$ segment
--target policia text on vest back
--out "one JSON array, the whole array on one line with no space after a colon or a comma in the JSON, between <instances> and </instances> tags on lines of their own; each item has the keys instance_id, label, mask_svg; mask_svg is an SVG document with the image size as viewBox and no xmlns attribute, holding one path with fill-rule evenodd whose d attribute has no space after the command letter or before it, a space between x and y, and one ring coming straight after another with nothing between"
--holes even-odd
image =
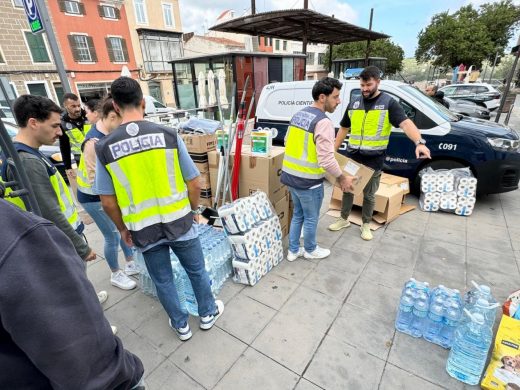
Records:
<instances>
[{"instance_id":1,"label":"policia text on vest back","mask_svg":"<svg viewBox=\"0 0 520 390\"><path fill-rule=\"evenodd\" d=\"M51 162L42 154L37 150L30 147L22 143L14 142L14 146L17 152L24 152L29 153L37 157L45 164L49 180L56 195L59 205L61 211L65 216L70 225L77 231L81 230L82 223L80 219L75 205L73 201L72 196L64 180L61 175ZM5 200L9 201L24 210L28 210L22 199L17 197L15 198L6 197ZM2 181L8 181L8 166L6 164L2 166ZM6 188L6 194L13 190L12 188Z\"/></svg>"},{"instance_id":2,"label":"policia text on vest back","mask_svg":"<svg viewBox=\"0 0 520 390\"><path fill-rule=\"evenodd\" d=\"M112 133L96 143L96 152L99 159L106 168L112 179L117 200L125 225L131 233L133 242L140 248L164 239L175 240L190 229L193 222L186 184L183 178L179 162L177 138L177 133L170 128L145 121L137 121L123 124Z\"/></svg>"},{"instance_id":3,"label":"policia text on vest back","mask_svg":"<svg viewBox=\"0 0 520 390\"><path fill-rule=\"evenodd\" d=\"M350 104L349 111L349 115L351 123L351 128L348 146L349 150L359 150L365 155L378 154L387 149L391 132L392 126L389 119L389 113L388 109L391 102L392 96L382 93L378 97L373 109L366 111L364 105L364 101L362 97Z\"/></svg>"},{"instance_id":4,"label":"policia text on vest back","mask_svg":"<svg viewBox=\"0 0 520 390\"><path fill-rule=\"evenodd\" d=\"M325 175L325 170L319 166L314 138L314 131L317 123L323 119L328 118L323 111L314 107L306 107L293 116L287 131L285 152L282 171L298 178L310 186L321 183Z\"/></svg>"}]
</instances>

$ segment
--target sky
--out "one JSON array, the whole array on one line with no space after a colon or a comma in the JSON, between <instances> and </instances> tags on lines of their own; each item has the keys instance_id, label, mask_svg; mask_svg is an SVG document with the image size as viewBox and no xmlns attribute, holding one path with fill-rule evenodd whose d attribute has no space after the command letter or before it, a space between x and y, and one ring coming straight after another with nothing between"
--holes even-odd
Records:
<instances>
[{"instance_id":1,"label":"sky","mask_svg":"<svg viewBox=\"0 0 520 390\"><path fill-rule=\"evenodd\" d=\"M405 57L413 57L417 44L417 37L420 31L428 25L435 14L446 11L454 12L461 7L470 3L477 7L484 3L496 2L497 0L368 0L355 2L342 0L309 0L309 8L321 13L334 16L339 19L368 29L370 16L370 9L374 8L373 30L390 35L393 42L401 46L405 52ZM184 33L193 32L201 34L216 23L217 16L222 12L232 8L239 17L250 9L250 0L180 0L181 15ZM256 13L284 9L303 8L303 0L256 0ZM511 47L515 45L518 37L518 32L510 43ZM515 4L520 5L520 0L513 0Z\"/></svg>"}]
</instances>

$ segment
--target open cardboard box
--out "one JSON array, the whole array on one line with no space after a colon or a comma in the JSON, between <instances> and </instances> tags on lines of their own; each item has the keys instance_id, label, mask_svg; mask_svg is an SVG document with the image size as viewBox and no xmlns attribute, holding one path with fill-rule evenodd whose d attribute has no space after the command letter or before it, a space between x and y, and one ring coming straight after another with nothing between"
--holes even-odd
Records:
<instances>
[{"instance_id":1,"label":"open cardboard box","mask_svg":"<svg viewBox=\"0 0 520 390\"><path fill-rule=\"evenodd\" d=\"M363 190L369 181L373 174L374 170L338 153L335 153L335 157L343 173L348 176L356 176L357 178L353 185L353 189L351 192L356 195L362 194ZM334 186L339 189L339 185L336 178L328 173L326 173L326 179Z\"/></svg>"},{"instance_id":2,"label":"open cardboard box","mask_svg":"<svg viewBox=\"0 0 520 390\"><path fill-rule=\"evenodd\" d=\"M409 186L408 179L384 173L382 173L379 187L375 195L375 203L373 219L370 225L371 229L375 230L397 218L398 216L415 209L415 206L404 204L405 197L409 192ZM335 217L339 217L342 200L342 192L338 187L334 187L329 207L328 215ZM349 218L350 222L361 225L361 213L354 209ZM354 196L354 205L362 206L363 200L363 193Z\"/></svg>"}]
</instances>

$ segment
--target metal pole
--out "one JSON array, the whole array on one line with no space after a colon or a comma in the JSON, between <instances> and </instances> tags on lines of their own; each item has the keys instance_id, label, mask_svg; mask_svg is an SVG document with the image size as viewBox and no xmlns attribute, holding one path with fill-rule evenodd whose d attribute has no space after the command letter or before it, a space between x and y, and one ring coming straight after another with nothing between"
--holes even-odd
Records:
<instances>
[{"instance_id":1,"label":"metal pole","mask_svg":"<svg viewBox=\"0 0 520 390\"><path fill-rule=\"evenodd\" d=\"M495 68L498 57L498 52L497 50L494 61L488 82L490 83L493 76L493 75Z\"/></svg>"},{"instance_id":2,"label":"metal pole","mask_svg":"<svg viewBox=\"0 0 520 390\"><path fill-rule=\"evenodd\" d=\"M251 0L251 14L254 15L256 14L256 7L255 0Z\"/></svg>"},{"instance_id":3,"label":"metal pole","mask_svg":"<svg viewBox=\"0 0 520 390\"><path fill-rule=\"evenodd\" d=\"M502 97L497 113L495 120L496 123L498 123L509 91L512 79L513 79L518 61L520 54L520 50L518 50L515 55L515 59L512 67L507 78L507 81ZM520 43L520 38L519 41Z\"/></svg>"},{"instance_id":4,"label":"metal pole","mask_svg":"<svg viewBox=\"0 0 520 390\"><path fill-rule=\"evenodd\" d=\"M37 6L39 12L42 19L42 23L45 30L51 51L59 76L64 93L72 93L71 88L68 79L63 60L61 56L56 38L47 8L44 0L34 0Z\"/></svg>"},{"instance_id":5,"label":"metal pole","mask_svg":"<svg viewBox=\"0 0 520 390\"><path fill-rule=\"evenodd\" d=\"M329 44L329 72L333 71L332 70L332 56L333 44ZM338 76L339 78L339 75Z\"/></svg>"},{"instance_id":6,"label":"metal pole","mask_svg":"<svg viewBox=\"0 0 520 390\"><path fill-rule=\"evenodd\" d=\"M366 68L369 64L369 52L371 40L370 39L370 35L369 38L367 41L366 51L365 56L365 66ZM369 29L370 31L372 30L373 14L374 9L372 7L370 13Z\"/></svg>"}]
</instances>

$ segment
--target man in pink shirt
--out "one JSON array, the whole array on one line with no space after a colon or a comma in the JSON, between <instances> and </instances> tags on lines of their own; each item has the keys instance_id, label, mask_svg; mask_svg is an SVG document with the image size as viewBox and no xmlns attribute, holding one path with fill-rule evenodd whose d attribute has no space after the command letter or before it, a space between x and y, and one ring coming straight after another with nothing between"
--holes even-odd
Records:
<instances>
[{"instance_id":1,"label":"man in pink shirt","mask_svg":"<svg viewBox=\"0 0 520 390\"><path fill-rule=\"evenodd\" d=\"M336 177L341 188L345 192L351 191L353 178L345 176L334 157L335 130L333 124L325 113L333 113L340 102L339 93L342 86L338 80L326 77L316 82L312 90L314 104L301 110L292 117L287 133L285 143L286 147L281 178L281 182L289 187L294 207L289 234L289 248L287 260L293 261L302 256L308 259L321 259L330 256L330 250L318 246L316 240L316 233L320 211L324 194L323 182L326 172ZM300 237L303 226L304 247L300 247Z\"/></svg>"}]
</instances>

